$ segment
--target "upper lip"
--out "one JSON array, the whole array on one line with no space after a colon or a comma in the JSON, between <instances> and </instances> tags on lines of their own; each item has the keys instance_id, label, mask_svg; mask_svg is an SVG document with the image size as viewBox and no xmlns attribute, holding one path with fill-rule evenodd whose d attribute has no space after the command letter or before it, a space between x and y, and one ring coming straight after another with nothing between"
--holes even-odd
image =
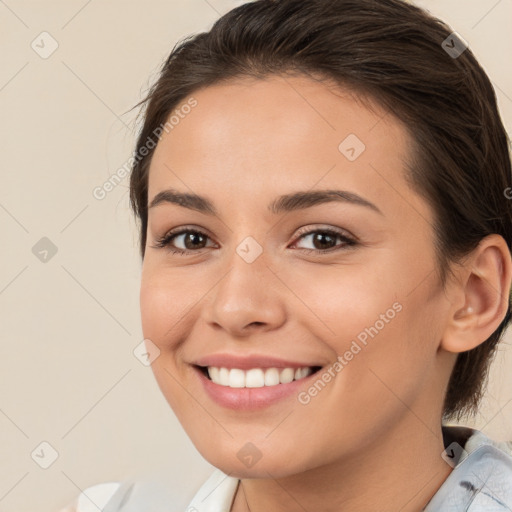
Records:
<instances>
[{"instance_id":1,"label":"upper lip","mask_svg":"<svg viewBox=\"0 0 512 512\"><path fill-rule=\"evenodd\" d=\"M196 360L193 364L204 367L209 366L218 367L222 367L230 369L235 368L245 370L253 368L293 368L316 367L321 367L321 364L312 364L309 362L300 362L282 359L270 356L262 355L243 356L230 354L224 354L220 353L202 357Z\"/></svg>"}]
</instances>

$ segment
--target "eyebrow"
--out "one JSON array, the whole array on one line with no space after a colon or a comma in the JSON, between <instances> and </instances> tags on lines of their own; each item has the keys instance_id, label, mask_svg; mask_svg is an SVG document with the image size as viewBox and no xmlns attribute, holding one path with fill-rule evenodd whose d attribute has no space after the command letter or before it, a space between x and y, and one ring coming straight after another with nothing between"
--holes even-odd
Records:
<instances>
[{"instance_id":1,"label":"eyebrow","mask_svg":"<svg viewBox=\"0 0 512 512\"><path fill-rule=\"evenodd\" d=\"M382 215L384 215L380 209L373 203L355 193L344 190L317 190L313 191L300 191L280 196L271 202L268 206L268 210L272 213L277 215L282 212L289 212L309 208L321 204L332 202L339 202L357 205L366 207ZM216 208L210 200L204 197L191 193L184 193L174 189L171 188L161 191L155 195L150 204L148 210L162 203L171 203L209 215L216 216L218 215Z\"/></svg>"}]
</instances>

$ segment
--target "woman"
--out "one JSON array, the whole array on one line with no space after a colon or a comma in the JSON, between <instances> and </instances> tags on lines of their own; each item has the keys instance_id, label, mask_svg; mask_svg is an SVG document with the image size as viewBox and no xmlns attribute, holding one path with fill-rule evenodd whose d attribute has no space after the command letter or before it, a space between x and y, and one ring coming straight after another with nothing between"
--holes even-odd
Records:
<instances>
[{"instance_id":1,"label":"woman","mask_svg":"<svg viewBox=\"0 0 512 512\"><path fill-rule=\"evenodd\" d=\"M193 498L188 511L415 511L510 510L512 506L512 459L508 447L472 429L445 425L448 421L477 411L490 361L510 319L512 221L510 156L491 83L462 38L424 11L398 0L257 0L234 9L218 20L210 31L185 40L173 50L144 102L146 107L131 174L131 204L140 223L142 326L155 377L164 395L201 455L218 469ZM150 510L155 496L126 481L107 492L105 511Z\"/></svg>"}]
</instances>

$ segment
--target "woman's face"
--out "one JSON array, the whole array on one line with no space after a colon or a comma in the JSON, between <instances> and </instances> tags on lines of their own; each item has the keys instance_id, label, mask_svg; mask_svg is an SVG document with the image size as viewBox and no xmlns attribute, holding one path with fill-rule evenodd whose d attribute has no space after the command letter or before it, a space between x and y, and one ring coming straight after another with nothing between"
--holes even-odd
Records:
<instances>
[{"instance_id":1,"label":"woman's face","mask_svg":"<svg viewBox=\"0 0 512 512\"><path fill-rule=\"evenodd\" d=\"M372 113L346 91L333 89L304 77L273 78L263 81L239 80L195 92L192 108L182 109L155 149L150 168L148 197L150 208L140 296L143 334L161 352L151 365L160 388L197 449L212 464L237 477L286 476L362 454L381 440L414 431L428 437L439 425L444 390L455 359L439 347L449 304L439 285L435 267L431 208L407 186L404 175L410 140L400 122L377 107ZM286 384L298 367L323 367L313 374ZM219 384L208 379L196 365L228 368L212 371L215 378L232 378ZM176 194L198 195L202 200L174 202L168 188ZM160 249L156 243L172 230L176 236ZM318 195L331 189L343 194ZM255 370L247 373L229 369Z\"/></svg>"}]
</instances>

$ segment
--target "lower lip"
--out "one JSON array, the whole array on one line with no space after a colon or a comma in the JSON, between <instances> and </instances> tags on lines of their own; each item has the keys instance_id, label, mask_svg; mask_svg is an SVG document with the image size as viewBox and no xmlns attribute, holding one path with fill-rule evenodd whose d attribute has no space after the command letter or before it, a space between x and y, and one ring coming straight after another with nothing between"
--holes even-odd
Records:
<instances>
[{"instance_id":1,"label":"lower lip","mask_svg":"<svg viewBox=\"0 0 512 512\"><path fill-rule=\"evenodd\" d=\"M221 406L232 409L241 410L256 410L264 408L276 403L292 395L297 395L303 386L319 373L318 371L312 374L307 377L284 384L280 384L273 386L266 386L258 388L233 388L216 384L205 376L196 366L194 369L198 375L206 392L211 399Z\"/></svg>"}]
</instances>

